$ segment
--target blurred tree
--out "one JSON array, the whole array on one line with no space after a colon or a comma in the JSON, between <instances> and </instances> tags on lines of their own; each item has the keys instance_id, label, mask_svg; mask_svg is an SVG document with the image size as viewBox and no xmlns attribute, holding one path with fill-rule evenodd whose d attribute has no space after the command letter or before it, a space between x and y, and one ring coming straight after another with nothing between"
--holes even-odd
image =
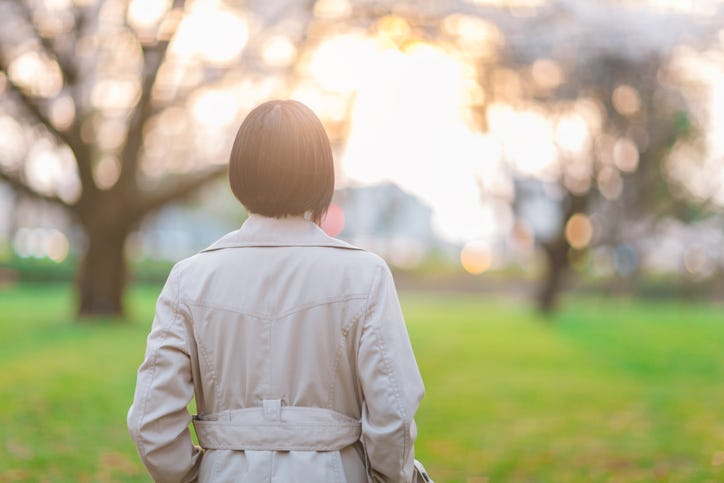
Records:
<instances>
[{"instance_id":1,"label":"blurred tree","mask_svg":"<svg viewBox=\"0 0 724 483\"><path fill-rule=\"evenodd\" d=\"M0 0L0 127L11 133L0 137L0 178L25 194L57 204L72 214L86 234L86 247L78 278L79 313L120 313L126 269L123 253L126 236L145 216L165 204L182 198L223 174L232 127L241 113L269 96L289 92L294 81L296 97L310 104L324 118L335 148L345 144L355 95L354 83L334 75L345 70L335 55L315 66L313 75L306 79L299 66L316 63L304 55L328 36L371 35L385 48L406 52L421 43L435 44L480 78L464 88L476 122L487 134L506 122L499 144L508 162L506 175L535 177L560 187L560 217L556 233L537 239L549 263L538 298L542 310L551 310L570 265L598 236L614 237L623 220L661 212L696 214L686 190L670 190L671 176L663 161L677 148L698 149L695 142L698 122L666 71L676 46L687 40L697 41L721 27L715 14L703 29L683 13L658 14L635 1L575 2L568 0L533 2L529 0L411 2L323 0L251 0L243 2L160 0ZM591 213L608 204L592 233ZM531 169L531 165L545 165L545 173Z\"/></svg>"},{"instance_id":2,"label":"blurred tree","mask_svg":"<svg viewBox=\"0 0 724 483\"><path fill-rule=\"evenodd\" d=\"M691 25L691 19L683 14L663 14L602 3L581 5L553 2L551 6L524 20L497 15L493 18L507 40L492 60L481 64L481 84L486 95L477 116L484 130L490 130L497 119L490 113L501 105L548 119L554 144L552 169L534 175L557 185L560 196L557 229L550 237L536 237L547 262L536 297L538 306L545 313L553 309L570 268L597 239L610 243L620 240L622 228L627 222L683 213L683 207L699 202L676 187L666 168L666 160L674 147L683 143L695 147L699 141L693 108L686 100L669 66L676 46ZM530 134L522 123L517 143L526 143ZM689 32L705 37L710 31L691 28ZM509 161L514 172L520 160L513 155ZM594 230L592 212L596 213Z\"/></svg>"},{"instance_id":3,"label":"blurred tree","mask_svg":"<svg viewBox=\"0 0 724 483\"><path fill-rule=\"evenodd\" d=\"M248 84L260 81L253 75L261 73L283 86L293 73L309 32L314 2L248 2L243 11L227 6L180 0L108 1L85 0L49 1L40 0L6 1L0 2L0 92L4 91L2 109L17 121L22 133L7 141L0 156L0 178L21 193L62 206L83 229L86 245L77 276L78 314L83 315L121 315L127 272L124 246L129 233L144 217L163 206L188 196L225 173L225 137L234 132L220 129L219 119L235 122L238 106L213 86L230 84L251 90ZM189 121L189 105L202 127ZM248 108L259 102L249 93ZM7 149L8 142L16 142L16 149Z\"/></svg>"},{"instance_id":4,"label":"blurred tree","mask_svg":"<svg viewBox=\"0 0 724 483\"><path fill-rule=\"evenodd\" d=\"M547 269L537 297L539 308L546 312L552 310L572 261L581 256L580 251L589 249L594 242L593 233L588 235L585 228L577 227L574 220L590 220L593 212L607 213L596 218L597 237L613 245L621 241L621 229L629 222L670 213L687 200L676 195L664 168L666 158L677 141L693 135L691 123L679 121L690 119L689 108L678 90L660 83L658 72L666 63L657 54L651 53L639 59L604 51L598 55L586 56L573 65L564 65L569 81L562 84L555 95L557 101L585 99L597 105L596 128L591 134L591 142L578 152L565 154L566 160L562 165L560 185L563 189L562 209L558 233L550 240L540 241L547 259ZM608 211L596 210L603 203L613 205ZM576 214L586 217L576 219Z\"/></svg>"}]
</instances>

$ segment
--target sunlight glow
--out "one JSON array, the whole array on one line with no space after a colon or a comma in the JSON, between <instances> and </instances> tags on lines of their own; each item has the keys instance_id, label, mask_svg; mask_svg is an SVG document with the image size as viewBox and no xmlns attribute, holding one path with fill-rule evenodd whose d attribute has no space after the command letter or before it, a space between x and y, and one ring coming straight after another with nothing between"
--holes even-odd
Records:
<instances>
[{"instance_id":1,"label":"sunlight glow","mask_svg":"<svg viewBox=\"0 0 724 483\"><path fill-rule=\"evenodd\" d=\"M120 162L117 158L110 156L106 156L99 160L93 171L93 176L95 181L99 188L104 189L109 189L115 184L120 174L121 166Z\"/></svg>"},{"instance_id":2,"label":"sunlight glow","mask_svg":"<svg viewBox=\"0 0 724 483\"><path fill-rule=\"evenodd\" d=\"M497 155L500 151L490 147L490 139L474 131L468 126L464 113L467 109L466 86L468 71L459 61L440 48L423 42L414 42L406 45L404 52L394 49L366 50L352 82L340 79L345 88L357 88L352 110L350 131L342 163L343 179L349 183L377 183L391 180L433 208L433 227L446 239L463 240L487 237L496 230L497 223L480 203L480 188L474 174L482 165L498 162L485 156ZM340 50L337 58L330 57L330 65L339 65L345 54ZM329 46L330 51L336 51L336 46Z\"/></svg>"},{"instance_id":3,"label":"sunlight glow","mask_svg":"<svg viewBox=\"0 0 724 483\"><path fill-rule=\"evenodd\" d=\"M98 81L93 87L91 95L91 101L94 106L103 110L122 110L127 109L136 104L140 95L140 84L136 78L109 78Z\"/></svg>"},{"instance_id":4,"label":"sunlight glow","mask_svg":"<svg viewBox=\"0 0 724 483\"><path fill-rule=\"evenodd\" d=\"M676 51L672 64L672 69L680 79L693 88L688 92L695 97L704 85L707 97L703 119L708 128L706 135L706 155L702 155L697 148L679 142L674 146L667 162L666 169L667 175L697 199L712 201L720 206L724 206L724 141L724 65L721 61L721 56L713 51L699 52L689 47L681 47ZM717 35L724 46L724 29Z\"/></svg>"},{"instance_id":5,"label":"sunlight glow","mask_svg":"<svg viewBox=\"0 0 724 483\"><path fill-rule=\"evenodd\" d=\"M322 88L337 92L351 92L358 89L375 75L379 75L374 69L379 60L379 50L375 41L361 34L345 34L324 41L313 54L308 68L314 78ZM350 59L355 59L351 63Z\"/></svg>"},{"instance_id":6,"label":"sunlight glow","mask_svg":"<svg viewBox=\"0 0 724 483\"><path fill-rule=\"evenodd\" d=\"M100 118L96 118L94 123L95 138L100 148L106 150L114 150L120 147L126 138L127 130L126 124L117 118L104 119Z\"/></svg>"},{"instance_id":7,"label":"sunlight glow","mask_svg":"<svg viewBox=\"0 0 724 483\"><path fill-rule=\"evenodd\" d=\"M570 154L581 154L589 147L590 143L589 129L585 119L581 116L574 112L570 114L562 116L556 124L555 133L556 142L563 151Z\"/></svg>"},{"instance_id":8,"label":"sunlight glow","mask_svg":"<svg viewBox=\"0 0 724 483\"><path fill-rule=\"evenodd\" d=\"M25 155L27 144L30 140L27 136L26 132L17 121L17 120L10 116L0 114L0 166L10 172L15 172L21 168Z\"/></svg>"},{"instance_id":9,"label":"sunlight glow","mask_svg":"<svg viewBox=\"0 0 724 483\"><path fill-rule=\"evenodd\" d=\"M24 168L26 177L33 188L42 193L51 195L56 194L65 201L71 202L75 200L80 193L80 186L77 179L77 166L74 161L72 153L69 148L65 147L58 149L49 140L41 139L34 143L28 152Z\"/></svg>"},{"instance_id":10,"label":"sunlight glow","mask_svg":"<svg viewBox=\"0 0 724 483\"><path fill-rule=\"evenodd\" d=\"M720 0L646 0L646 3L655 8L666 10L676 11L702 15L713 15L720 6ZM630 4L633 0L628 0Z\"/></svg>"},{"instance_id":11,"label":"sunlight glow","mask_svg":"<svg viewBox=\"0 0 724 483\"><path fill-rule=\"evenodd\" d=\"M615 200L621 196L623 189L623 181L620 175L619 171L609 166L605 166L597 173L597 186L600 193L608 200Z\"/></svg>"},{"instance_id":12,"label":"sunlight glow","mask_svg":"<svg viewBox=\"0 0 724 483\"><path fill-rule=\"evenodd\" d=\"M441 25L442 31L456 40L461 49L465 54L485 58L493 57L496 52L504 43L504 36L498 27L493 23L478 17L461 14L452 14L444 18Z\"/></svg>"},{"instance_id":13,"label":"sunlight glow","mask_svg":"<svg viewBox=\"0 0 724 483\"><path fill-rule=\"evenodd\" d=\"M558 63L550 59L538 59L533 64L531 68L531 74L535 83L542 88L547 89L553 89L559 86L564 80L563 73Z\"/></svg>"},{"instance_id":14,"label":"sunlight glow","mask_svg":"<svg viewBox=\"0 0 724 483\"><path fill-rule=\"evenodd\" d=\"M196 96L192 102L192 114L200 123L208 126L221 127L231 124L236 118L238 107L235 98L232 93L227 90L215 89L206 89Z\"/></svg>"},{"instance_id":15,"label":"sunlight glow","mask_svg":"<svg viewBox=\"0 0 724 483\"><path fill-rule=\"evenodd\" d=\"M621 138L615 142L613 154L615 164L621 171L628 172L632 172L637 169L639 161L639 152L635 143L631 140L627 138Z\"/></svg>"},{"instance_id":16,"label":"sunlight glow","mask_svg":"<svg viewBox=\"0 0 724 483\"><path fill-rule=\"evenodd\" d=\"M21 258L32 257L38 258L47 257L57 263L63 262L69 253L69 242L67 237L63 233L56 229L36 228L21 228L17 230L13 239L13 249Z\"/></svg>"},{"instance_id":17,"label":"sunlight glow","mask_svg":"<svg viewBox=\"0 0 724 483\"><path fill-rule=\"evenodd\" d=\"M72 2L69 0L43 0L42 2L45 9L51 10L59 10L66 9L70 7Z\"/></svg>"},{"instance_id":18,"label":"sunlight glow","mask_svg":"<svg viewBox=\"0 0 724 483\"><path fill-rule=\"evenodd\" d=\"M612 96L612 101L615 109L621 114L625 116L631 116L635 114L639 111L641 104L641 100L637 90L630 86L626 85L619 85L614 90Z\"/></svg>"},{"instance_id":19,"label":"sunlight glow","mask_svg":"<svg viewBox=\"0 0 724 483\"><path fill-rule=\"evenodd\" d=\"M492 254L490 249L487 244L477 241L465 243L460 255L460 260L463 267L468 273L475 274L480 274L486 271L491 267L492 261Z\"/></svg>"},{"instance_id":20,"label":"sunlight glow","mask_svg":"<svg viewBox=\"0 0 724 483\"><path fill-rule=\"evenodd\" d=\"M490 133L498 139L503 147L503 156L512 162L516 169L522 174L550 180L558 177L558 169L555 163L558 155L555 143L554 129L551 121L544 112L536 109L517 109L510 105L495 103L488 108L488 122L490 126Z\"/></svg>"},{"instance_id":21,"label":"sunlight glow","mask_svg":"<svg viewBox=\"0 0 724 483\"><path fill-rule=\"evenodd\" d=\"M51 229L45 238L43 246L45 252L50 259L57 263L63 262L69 253L69 242L66 236L61 232L55 229Z\"/></svg>"},{"instance_id":22,"label":"sunlight glow","mask_svg":"<svg viewBox=\"0 0 724 483\"><path fill-rule=\"evenodd\" d=\"M529 8L538 7L546 4L548 0L464 0L468 3L487 6L514 8Z\"/></svg>"},{"instance_id":23,"label":"sunlight glow","mask_svg":"<svg viewBox=\"0 0 724 483\"><path fill-rule=\"evenodd\" d=\"M265 62L265 63L273 67L285 67L291 64L295 57L297 49L288 37L282 36L272 36L263 43L262 56Z\"/></svg>"},{"instance_id":24,"label":"sunlight glow","mask_svg":"<svg viewBox=\"0 0 724 483\"><path fill-rule=\"evenodd\" d=\"M193 3L188 14L184 17L172 42L171 51L176 55L183 58L197 57L210 63L220 65L227 65L237 58L245 47L249 37L249 30L246 20L233 11L225 8L217 2L208 0Z\"/></svg>"},{"instance_id":25,"label":"sunlight glow","mask_svg":"<svg viewBox=\"0 0 724 483\"><path fill-rule=\"evenodd\" d=\"M408 22L402 17L395 15L388 15L379 19L376 24L377 32L378 36L387 41L397 45L402 45L404 41L410 37L412 30Z\"/></svg>"},{"instance_id":26,"label":"sunlight glow","mask_svg":"<svg viewBox=\"0 0 724 483\"><path fill-rule=\"evenodd\" d=\"M348 0L317 0L314 5L314 16L322 18L337 18L346 16L351 13L351 6Z\"/></svg>"},{"instance_id":27,"label":"sunlight glow","mask_svg":"<svg viewBox=\"0 0 724 483\"><path fill-rule=\"evenodd\" d=\"M28 51L13 59L8 68L8 74L12 81L29 90L32 95L44 97L52 97L59 93L62 87L62 76L59 68L56 63L33 51Z\"/></svg>"},{"instance_id":28,"label":"sunlight glow","mask_svg":"<svg viewBox=\"0 0 724 483\"><path fill-rule=\"evenodd\" d=\"M72 123L75 117L75 105L71 96L60 96L54 100L50 107L49 115L52 122L55 126L61 129L67 129Z\"/></svg>"},{"instance_id":29,"label":"sunlight glow","mask_svg":"<svg viewBox=\"0 0 724 483\"><path fill-rule=\"evenodd\" d=\"M566 235L566 238L571 246L576 249L582 249L589 245L593 237L593 226L589 217L582 213L577 213L568 220L565 231Z\"/></svg>"},{"instance_id":30,"label":"sunlight glow","mask_svg":"<svg viewBox=\"0 0 724 483\"><path fill-rule=\"evenodd\" d=\"M132 0L128 6L127 16L129 24L136 29L147 29L155 26L162 18L169 8L171 4L171 0Z\"/></svg>"}]
</instances>

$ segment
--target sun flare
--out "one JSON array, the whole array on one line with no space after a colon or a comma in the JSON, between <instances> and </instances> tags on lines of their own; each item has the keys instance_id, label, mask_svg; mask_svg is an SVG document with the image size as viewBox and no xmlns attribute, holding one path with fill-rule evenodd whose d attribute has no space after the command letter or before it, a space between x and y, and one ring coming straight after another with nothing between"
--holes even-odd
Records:
<instances>
[{"instance_id":1,"label":"sun flare","mask_svg":"<svg viewBox=\"0 0 724 483\"><path fill-rule=\"evenodd\" d=\"M499 150L491 148L489 139L469 126L470 79L473 74L468 65L440 47L421 41L406 42L401 49L389 41L388 33L382 40L353 34L333 38L325 42L315 54L309 65L313 79L328 91L354 94L349 132L344 153L341 157L342 183L350 185L369 184L391 181L418 197L432 208L434 227L443 238L461 241L491 236L495 231L495 220L485 214L485 208L480 201L479 174L494 171L490 166L497 166ZM339 69L342 63L350 68Z\"/></svg>"}]
</instances>

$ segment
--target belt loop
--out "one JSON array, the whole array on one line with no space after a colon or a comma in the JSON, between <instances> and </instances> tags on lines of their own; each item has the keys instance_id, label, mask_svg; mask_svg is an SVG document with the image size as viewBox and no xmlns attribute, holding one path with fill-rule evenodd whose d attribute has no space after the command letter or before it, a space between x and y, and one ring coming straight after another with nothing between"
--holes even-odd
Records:
<instances>
[{"instance_id":1,"label":"belt loop","mask_svg":"<svg viewBox=\"0 0 724 483\"><path fill-rule=\"evenodd\" d=\"M264 399L263 402L263 410L264 420L268 422L277 422L281 421L281 399L268 400Z\"/></svg>"}]
</instances>

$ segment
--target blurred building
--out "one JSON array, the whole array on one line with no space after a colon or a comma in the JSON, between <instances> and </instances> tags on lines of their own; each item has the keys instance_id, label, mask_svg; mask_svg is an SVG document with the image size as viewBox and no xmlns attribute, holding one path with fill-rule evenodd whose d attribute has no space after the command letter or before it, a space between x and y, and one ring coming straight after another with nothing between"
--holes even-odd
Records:
<instances>
[{"instance_id":1,"label":"blurred building","mask_svg":"<svg viewBox=\"0 0 724 483\"><path fill-rule=\"evenodd\" d=\"M515 196L513 207L518 219L526 224L536 239L542 241L550 241L559 231L563 212L561 204L562 194L560 187L555 183L547 183L536 178L516 178L514 182Z\"/></svg>"},{"instance_id":2,"label":"blurred building","mask_svg":"<svg viewBox=\"0 0 724 483\"><path fill-rule=\"evenodd\" d=\"M394 265L403 268L413 267L423 260L434 249L444 245L434 232L432 226L432 209L416 197L404 191L391 182L383 184L343 188L335 192L333 204L340 208L343 219L343 227L338 236L349 242L377 253Z\"/></svg>"}]
</instances>

